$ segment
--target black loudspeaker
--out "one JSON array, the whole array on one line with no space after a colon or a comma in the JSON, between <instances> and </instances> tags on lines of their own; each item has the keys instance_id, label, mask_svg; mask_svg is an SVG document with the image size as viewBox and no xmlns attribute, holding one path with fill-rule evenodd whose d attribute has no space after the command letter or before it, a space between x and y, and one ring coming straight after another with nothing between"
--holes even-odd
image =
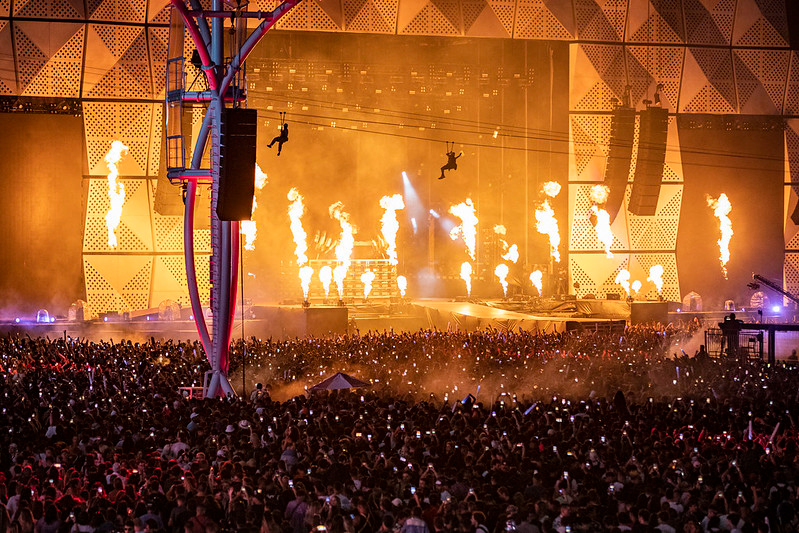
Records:
<instances>
[{"instance_id":1,"label":"black loudspeaker","mask_svg":"<svg viewBox=\"0 0 799 533\"><path fill-rule=\"evenodd\" d=\"M219 191L216 211L219 219L229 221L251 220L255 183L257 113L256 109L224 108L222 115L220 145L220 168Z\"/></svg>"},{"instance_id":2,"label":"black loudspeaker","mask_svg":"<svg viewBox=\"0 0 799 533\"><path fill-rule=\"evenodd\" d=\"M799 201L798 201L790 217L794 225L798 225L799 227Z\"/></svg>"},{"instance_id":3,"label":"black loudspeaker","mask_svg":"<svg viewBox=\"0 0 799 533\"><path fill-rule=\"evenodd\" d=\"M630 213L641 216L651 216L655 215L661 186L668 130L668 110L663 108L650 107L640 113L638 153L632 190L628 208Z\"/></svg>"},{"instance_id":4,"label":"black loudspeaker","mask_svg":"<svg viewBox=\"0 0 799 533\"><path fill-rule=\"evenodd\" d=\"M608 212L611 223L615 220L624 198L629 175L629 170L631 162L635 120L635 109L628 107L617 107L613 110L611 122L611 133L607 160L604 177L604 183L609 189L609 193L605 208Z\"/></svg>"}]
</instances>

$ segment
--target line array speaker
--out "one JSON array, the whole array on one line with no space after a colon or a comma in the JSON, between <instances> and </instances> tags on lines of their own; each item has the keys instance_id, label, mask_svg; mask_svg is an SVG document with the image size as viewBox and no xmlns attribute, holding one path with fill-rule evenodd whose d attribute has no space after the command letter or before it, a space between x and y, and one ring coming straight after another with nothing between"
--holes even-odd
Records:
<instances>
[{"instance_id":1,"label":"line array speaker","mask_svg":"<svg viewBox=\"0 0 799 533\"><path fill-rule=\"evenodd\" d=\"M220 220L235 221L250 220L255 187L256 141L257 115L256 109L225 108L222 113L220 145L220 168L219 191L217 202L217 215Z\"/></svg>"},{"instance_id":2,"label":"line array speaker","mask_svg":"<svg viewBox=\"0 0 799 533\"><path fill-rule=\"evenodd\" d=\"M611 224L615 220L624 198L629 175L629 170L631 162L635 120L635 109L630 107L616 106L613 111L611 123L611 133L607 160L605 168L604 183L609 189L609 193L606 208L610 217Z\"/></svg>"},{"instance_id":3,"label":"line array speaker","mask_svg":"<svg viewBox=\"0 0 799 533\"><path fill-rule=\"evenodd\" d=\"M668 110L663 108L650 107L640 113L638 153L631 196L628 208L630 213L640 216L655 216L662 180L668 130Z\"/></svg>"}]
</instances>

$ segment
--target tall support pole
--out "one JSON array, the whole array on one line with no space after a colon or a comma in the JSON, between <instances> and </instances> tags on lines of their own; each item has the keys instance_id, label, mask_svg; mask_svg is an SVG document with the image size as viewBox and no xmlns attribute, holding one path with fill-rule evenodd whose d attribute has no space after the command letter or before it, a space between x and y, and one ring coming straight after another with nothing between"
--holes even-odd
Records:
<instances>
[{"instance_id":1,"label":"tall support pole","mask_svg":"<svg viewBox=\"0 0 799 533\"><path fill-rule=\"evenodd\" d=\"M234 314L238 272L239 222L220 221L216 212L220 182L220 154L226 140L222 135L222 118L229 87L255 45L278 20L301 0L288 0L269 13L256 14L262 21L238 52L226 69L224 51L224 26L227 16L212 16L210 32L196 0L189 0L194 11L190 11L183 0L170 0L175 9L180 13L198 51L209 88L207 95L208 108L195 146L190 169L199 169L208 139L212 142L210 148L212 188L210 220L212 253L210 261L212 326L210 336L201 305L196 276L193 236L193 220L195 204L196 182L189 181L184 216L184 249L188 288L195 323L211 367L210 381L204 380L207 384L205 396L210 398L236 394L228 380L230 343ZM222 15L222 0L213 0L211 14ZM194 17L200 17L199 25Z\"/></svg>"}]
</instances>

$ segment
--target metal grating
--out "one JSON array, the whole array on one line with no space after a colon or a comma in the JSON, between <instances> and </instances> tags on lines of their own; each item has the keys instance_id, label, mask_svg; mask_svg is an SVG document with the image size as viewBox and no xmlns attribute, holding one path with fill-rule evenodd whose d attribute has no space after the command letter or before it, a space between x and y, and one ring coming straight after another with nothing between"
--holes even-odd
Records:
<instances>
[{"instance_id":1,"label":"metal grating","mask_svg":"<svg viewBox=\"0 0 799 533\"><path fill-rule=\"evenodd\" d=\"M89 0L89 20L96 20L118 22L125 22L144 23L145 20L146 2L133 0Z\"/></svg>"},{"instance_id":2,"label":"metal grating","mask_svg":"<svg viewBox=\"0 0 799 533\"><path fill-rule=\"evenodd\" d=\"M574 163L574 169L569 180L576 181L602 181L605 163L608 154L611 129L611 115L573 114L570 117L570 125Z\"/></svg>"},{"instance_id":3,"label":"metal grating","mask_svg":"<svg viewBox=\"0 0 799 533\"><path fill-rule=\"evenodd\" d=\"M783 274L784 286L787 291L793 294L797 294L799 291L799 253L785 253L784 259Z\"/></svg>"},{"instance_id":4,"label":"metal grating","mask_svg":"<svg viewBox=\"0 0 799 533\"><path fill-rule=\"evenodd\" d=\"M628 212L630 239L630 250L675 250L680 217L683 186L678 184L662 184L655 216L638 216ZM625 204L629 203L630 187L628 187Z\"/></svg>"},{"instance_id":5,"label":"metal grating","mask_svg":"<svg viewBox=\"0 0 799 533\"><path fill-rule=\"evenodd\" d=\"M103 159L112 140L120 140L130 147L129 156L124 157L120 163L120 174L130 176L145 176L148 168L148 158L151 141L153 106L162 104L151 104L92 102L84 102L83 106L89 173L93 175L107 175L107 168Z\"/></svg>"}]
</instances>

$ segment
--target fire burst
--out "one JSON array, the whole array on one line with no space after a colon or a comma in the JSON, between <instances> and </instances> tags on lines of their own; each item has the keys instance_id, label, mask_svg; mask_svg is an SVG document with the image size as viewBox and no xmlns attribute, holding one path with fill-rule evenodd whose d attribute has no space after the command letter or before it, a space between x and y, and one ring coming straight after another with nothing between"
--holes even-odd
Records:
<instances>
[{"instance_id":1,"label":"fire burst","mask_svg":"<svg viewBox=\"0 0 799 533\"><path fill-rule=\"evenodd\" d=\"M731 221L728 216L731 211L731 204L726 194L722 192L716 200L708 196L707 199L708 206L714 211L714 215L719 219L721 238L717 241L720 251L719 257L724 278L727 279L727 269L726 265L730 258L729 244L733 233Z\"/></svg>"},{"instance_id":2,"label":"fire burst","mask_svg":"<svg viewBox=\"0 0 799 533\"><path fill-rule=\"evenodd\" d=\"M509 271L509 269L507 265L503 263L499 263L496 267L494 272L498 279L503 289L503 293L506 298L508 285L507 278Z\"/></svg>"},{"instance_id":3,"label":"fire burst","mask_svg":"<svg viewBox=\"0 0 799 533\"><path fill-rule=\"evenodd\" d=\"M651 281L655 286L657 290L659 295L661 294L663 285L663 277L664 269L662 265L657 264L650 267L649 271L649 275L646 281Z\"/></svg>"},{"instance_id":4,"label":"fire burst","mask_svg":"<svg viewBox=\"0 0 799 533\"><path fill-rule=\"evenodd\" d=\"M310 285L314 271L313 268L307 265L305 265L299 268L299 277L300 277L304 300L307 301L308 299Z\"/></svg>"},{"instance_id":5,"label":"fire burst","mask_svg":"<svg viewBox=\"0 0 799 533\"><path fill-rule=\"evenodd\" d=\"M255 240L257 236L257 228L255 220L244 220L240 222L240 232L244 237L244 248L249 251L253 251L255 248ZM256 193L264 187L268 180L267 176L256 162L255 171L255 191ZM254 214L258 204L255 196L254 195L251 214Z\"/></svg>"},{"instance_id":6,"label":"fire burst","mask_svg":"<svg viewBox=\"0 0 799 533\"><path fill-rule=\"evenodd\" d=\"M307 263L308 259L306 255L307 248L306 239L307 235L302 225L301 219L304 213L304 209L303 198L295 187L288 192L287 198L291 203L289 207L288 212L291 223L291 231L295 245L295 254L297 258L297 264L301 266Z\"/></svg>"},{"instance_id":7,"label":"fire burst","mask_svg":"<svg viewBox=\"0 0 799 533\"><path fill-rule=\"evenodd\" d=\"M375 278L375 273L372 271L367 271L360 275L360 279L364 286L363 288L364 300L367 299L372 289L372 284Z\"/></svg>"},{"instance_id":8,"label":"fire burst","mask_svg":"<svg viewBox=\"0 0 799 533\"><path fill-rule=\"evenodd\" d=\"M609 188L605 185L599 184L591 187L590 192L590 200L596 204L605 204L609 195Z\"/></svg>"},{"instance_id":9,"label":"fire burst","mask_svg":"<svg viewBox=\"0 0 799 533\"><path fill-rule=\"evenodd\" d=\"M400 292L400 296L404 298L407 288L407 280L405 276L400 275L396 279L397 285Z\"/></svg>"},{"instance_id":10,"label":"fire burst","mask_svg":"<svg viewBox=\"0 0 799 533\"><path fill-rule=\"evenodd\" d=\"M320 267L319 278L323 286L326 300L329 295L330 284L332 280L333 276L332 268L327 265Z\"/></svg>"},{"instance_id":11,"label":"fire burst","mask_svg":"<svg viewBox=\"0 0 799 533\"><path fill-rule=\"evenodd\" d=\"M548 196L552 198L556 197L560 192L562 187L558 182L552 181L548 181L543 184L542 188L542 192Z\"/></svg>"},{"instance_id":12,"label":"fire burst","mask_svg":"<svg viewBox=\"0 0 799 533\"><path fill-rule=\"evenodd\" d=\"M463 240L467 248L467 252L473 261L475 258L476 238L478 219L475 213L474 205L471 199L467 198L464 202L450 207L448 212L461 219L461 224L455 228L450 232L450 237L454 240L460 236Z\"/></svg>"},{"instance_id":13,"label":"fire burst","mask_svg":"<svg viewBox=\"0 0 799 533\"><path fill-rule=\"evenodd\" d=\"M544 202L537 208L535 213L536 223L536 228L538 232L549 236L550 250L550 255L554 258L556 262L560 262L560 254L558 249L560 242L560 238L558 224L554 211L550 205L548 200L544 200Z\"/></svg>"},{"instance_id":14,"label":"fire burst","mask_svg":"<svg viewBox=\"0 0 799 533\"><path fill-rule=\"evenodd\" d=\"M329 206L329 212L330 216L339 222L341 229L341 236L339 242L335 248L336 258L339 264L333 269L333 277L337 288L339 299L343 299L344 280L346 277L351 261L351 257L354 245L354 231L352 226L349 221L349 214L343 210L343 203L339 201Z\"/></svg>"},{"instance_id":15,"label":"fire burst","mask_svg":"<svg viewBox=\"0 0 799 533\"><path fill-rule=\"evenodd\" d=\"M624 289L628 297L630 296L630 279L631 275L629 271L625 269L621 269L618 273L614 281L614 283L621 285Z\"/></svg>"},{"instance_id":16,"label":"fire burst","mask_svg":"<svg viewBox=\"0 0 799 533\"><path fill-rule=\"evenodd\" d=\"M542 284L543 275L540 270L535 270L530 274L529 278L534 287L537 289L539 296L543 295L542 294L543 282Z\"/></svg>"},{"instance_id":17,"label":"fire burst","mask_svg":"<svg viewBox=\"0 0 799 533\"><path fill-rule=\"evenodd\" d=\"M108 231L108 246L114 249L117 245L117 238L115 232L121 221L122 208L125 200L125 189L123 184L118 181L118 164L123 154L130 149L120 141L113 141L111 147L105 158L106 163L109 171L108 176L108 194L110 202L110 206L105 218Z\"/></svg>"},{"instance_id":18,"label":"fire burst","mask_svg":"<svg viewBox=\"0 0 799 533\"><path fill-rule=\"evenodd\" d=\"M394 194L396 195L382 197L380 201L380 206L385 210L381 220L381 233L387 244L387 253L390 264L394 265L398 265L396 246L396 237L399 227L399 223L396 216L396 211L404 208L403 198L401 194Z\"/></svg>"},{"instance_id":19,"label":"fire burst","mask_svg":"<svg viewBox=\"0 0 799 533\"><path fill-rule=\"evenodd\" d=\"M466 287L467 291L467 295L470 296L471 292L471 283L472 267L469 262L464 262L461 266L460 273L460 277L464 280Z\"/></svg>"},{"instance_id":20,"label":"fire burst","mask_svg":"<svg viewBox=\"0 0 799 533\"><path fill-rule=\"evenodd\" d=\"M519 258L518 246L515 243L509 246L507 240L500 238L499 240L502 245L503 252L502 259L516 264ZM494 232L498 235L506 236L507 231L504 225L494 225Z\"/></svg>"},{"instance_id":21,"label":"fire burst","mask_svg":"<svg viewBox=\"0 0 799 533\"><path fill-rule=\"evenodd\" d=\"M611 249L614 237L610 225L610 220L609 213L604 209L600 208L596 205L594 205L590 208L596 217L596 224L595 229L598 239L603 243L607 258L612 258L613 256Z\"/></svg>"}]
</instances>

